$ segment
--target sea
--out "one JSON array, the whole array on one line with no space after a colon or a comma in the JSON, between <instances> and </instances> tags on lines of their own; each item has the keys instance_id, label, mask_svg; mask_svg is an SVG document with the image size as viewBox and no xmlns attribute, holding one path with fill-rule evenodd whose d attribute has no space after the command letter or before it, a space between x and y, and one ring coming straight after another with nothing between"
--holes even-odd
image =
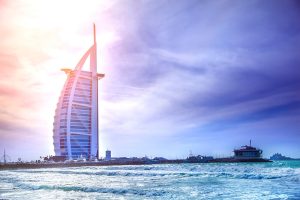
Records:
<instances>
[{"instance_id":1,"label":"sea","mask_svg":"<svg viewBox=\"0 0 300 200\"><path fill-rule=\"evenodd\" d=\"M300 199L300 161L277 161L270 163L214 163L180 164L138 165L116 166L104 166L60 168L21 169L15 170L4 170L0 171L0 200L13 199L106 199L130 199L134 200L149 199L192 199L226 199L230 200L235 199L291 199L296 200Z\"/></svg>"}]
</instances>

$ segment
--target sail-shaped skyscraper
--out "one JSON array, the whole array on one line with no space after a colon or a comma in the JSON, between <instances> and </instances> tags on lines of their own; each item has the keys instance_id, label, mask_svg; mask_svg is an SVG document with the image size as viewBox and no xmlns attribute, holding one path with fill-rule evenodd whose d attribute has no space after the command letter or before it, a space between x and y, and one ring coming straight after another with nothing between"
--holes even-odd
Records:
<instances>
[{"instance_id":1,"label":"sail-shaped skyscraper","mask_svg":"<svg viewBox=\"0 0 300 200\"><path fill-rule=\"evenodd\" d=\"M58 156L63 156L69 159L76 159L79 157L83 157L87 159L91 159L98 158L98 80L104 77L104 74L97 73L97 54L96 31L94 24L94 43L83 56L76 66L74 70L68 69L62 69L67 75L67 79L60 95L55 113L53 134L55 155ZM89 56L90 60L90 71L83 71L82 68Z\"/></svg>"}]
</instances>

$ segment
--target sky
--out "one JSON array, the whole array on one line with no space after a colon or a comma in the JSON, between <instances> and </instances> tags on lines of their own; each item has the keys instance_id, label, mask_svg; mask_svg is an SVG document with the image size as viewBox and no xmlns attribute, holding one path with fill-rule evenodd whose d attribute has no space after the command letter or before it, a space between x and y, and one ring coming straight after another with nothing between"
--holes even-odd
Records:
<instances>
[{"instance_id":1,"label":"sky","mask_svg":"<svg viewBox=\"0 0 300 200\"><path fill-rule=\"evenodd\" d=\"M178 1L164 0L157 1L145 0L78 1L0 0L0 153L5 149L11 159L34 160L41 156L54 155L52 132L56 105L66 77L61 68L73 68L93 42L92 29L93 22L97 27L98 59L98 72L107 75L99 83L99 133L100 155L104 156L105 150L110 149L113 157L122 156L184 158L191 154L212 155L216 157L232 155L232 150L248 143L251 138L253 146L263 149L264 158L278 152L290 157L300 157L300 5L298 1L284 0L249 1L205 0L182 0Z\"/></svg>"}]
</instances>

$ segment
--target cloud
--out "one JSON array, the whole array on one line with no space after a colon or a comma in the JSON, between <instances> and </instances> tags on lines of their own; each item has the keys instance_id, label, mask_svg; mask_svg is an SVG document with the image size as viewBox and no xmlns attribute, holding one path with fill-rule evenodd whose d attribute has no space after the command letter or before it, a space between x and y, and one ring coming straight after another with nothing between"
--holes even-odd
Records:
<instances>
[{"instance_id":1,"label":"cloud","mask_svg":"<svg viewBox=\"0 0 300 200\"><path fill-rule=\"evenodd\" d=\"M269 2L258 8L257 2L243 3L238 3L229 7L225 11L226 2L216 3L203 2L197 3L190 1L185 4L179 3L166 8L163 3L155 4L147 3L138 5L141 12L121 13L134 19L133 23L126 24L118 29L124 37L110 49L110 69L116 70L109 76L122 87L118 89L120 96L112 95L105 91L115 90L113 82L107 83L103 98L108 100L113 97L113 102L110 106L103 102L103 115L109 118L102 123L103 132L112 132L118 135L134 135L142 140L147 135L158 137L168 136L172 137L185 131L189 131L194 135L192 128L196 127L202 131L201 135L208 134L214 134L215 130L207 128L213 124L219 124L220 129L227 129L231 130L243 124L254 124L276 118L295 118L299 116L299 79L298 66L300 62L298 54L299 50L296 45L299 41L299 24L296 18L298 10L288 3L277 2L273 7ZM283 10L289 10L289 14L285 17L279 13ZM121 86L140 87L139 91ZM162 11L152 15L155 7ZM290 128L299 128L297 124L293 123ZM212 9L214 14L208 14ZM126 93L126 98L121 95Z\"/></svg>"},{"instance_id":2,"label":"cloud","mask_svg":"<svg viewBox=\"0 0 300 200\"><path fill-rule=\"evenodd\" d=\"M92 42L90 29L92 22L96 22L98 30L98 54L99 70L107 75L99 84L100 103L99 108L102 149L109 148L121 155L135 155L139 152L172 156L192 147L199 151L210 151L198 147L207 143L216 142L219 151L227 151L234 142L248 139L247 134L237 134L241 130L249 134L263 126L269 126L268 131L263 138L267 138L271 131L273 122L282 127L289 127L290 135L298 139L296 135L299 125L295 119L299 116L299 91L300 87L299 52L300 38L299 9L294 1L267 1L263 3L258 1L229 3L228 1L189 1L176 2L162 1L158 2L148 1L113 1L109 3L94 1L89 3L78 1L70 8L65 4L55 7L58 2L48 3L5 2L0 13L1 20L0 65L0 100L2 108L0 117L2 132L1 136L9 144L14 144L7 136L17 124L25 129L29 138L36 134L45 139L42 146L47 146L43 150L52 148L52 125L54 112L57 100L66 77L59 69L64 66L73 67ZM236 135L228 145L216 140L220 135L233 136L233 132ZM280 137L284 138L285 133L278 126L274 132ZM54 17L52 7L58 8ZM202 138L201 143L196 143L196 139ZM77 11L83 11L79 19ZM164 147L173 151L172 155ZM160 148L153 148L156 144Z\"/></svg>"}]
</instances>

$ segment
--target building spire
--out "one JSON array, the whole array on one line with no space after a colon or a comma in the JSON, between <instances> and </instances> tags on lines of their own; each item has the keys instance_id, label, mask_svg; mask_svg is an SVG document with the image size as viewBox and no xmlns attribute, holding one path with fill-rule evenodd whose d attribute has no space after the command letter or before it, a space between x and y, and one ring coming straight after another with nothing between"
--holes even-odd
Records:
<instances>
[{"instance_id":1,"label":"building spire","mask_svg":"<svg viewBox=\"0 0 300 200\"><path fill-rule=\"evenodd\" d=\"M93 32L94 40L94 44L96 44L96 26L94 22L93 25Z\"/></svg>"}]
</instances>

